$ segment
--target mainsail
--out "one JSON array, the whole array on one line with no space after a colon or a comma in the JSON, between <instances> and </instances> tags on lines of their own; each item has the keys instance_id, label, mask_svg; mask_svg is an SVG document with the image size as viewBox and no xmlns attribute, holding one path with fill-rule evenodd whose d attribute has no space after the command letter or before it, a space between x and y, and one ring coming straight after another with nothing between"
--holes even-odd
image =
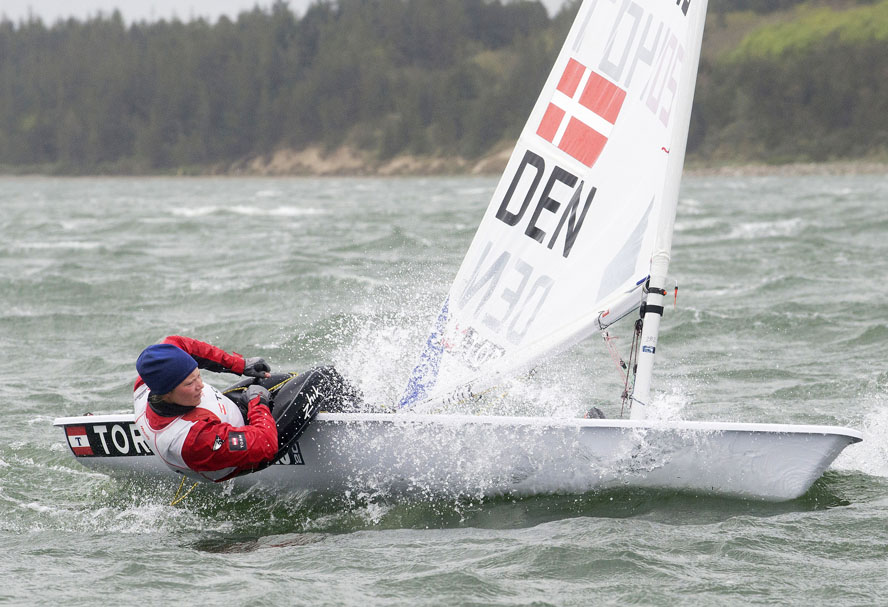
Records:
<instances>
[{"instance_id":1,"label":"mainsail","mask_svg":"<svg viewBox=\"0 0 888 607\"><path fill-rule=\"evenodd\" d=\"M429 337L400 404L403 408L420 408L472 395L479 387L529 367L545 357L568 348L639 305L645 280L665 282L674 218L706 7L706 0L585 0L512 154ZM658 321L652 336L648 330L646 356L654 356Z\"/></svg>"}]
</instances>

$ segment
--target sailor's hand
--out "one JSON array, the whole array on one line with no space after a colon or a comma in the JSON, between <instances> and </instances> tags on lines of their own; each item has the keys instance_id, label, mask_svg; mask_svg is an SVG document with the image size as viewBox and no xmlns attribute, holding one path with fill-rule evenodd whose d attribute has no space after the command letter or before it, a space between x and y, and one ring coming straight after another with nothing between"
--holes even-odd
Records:
<instances>
[{"instance_id":1,"label":"sailor's hand","mask_svg":"<svg viewBox=\"0 0 888 607\"><path fill-rule=\"evenodd\" d=\"M260 357L252 357L250 358L245 358L243 374L241 375L262 378L269 378L271 369L264 359Z\"/></svg>"},{"instance_id":2,"label":"sailor's hand","mask_svg":"<svg viewBox=\"0 0 888 607\"><path fill-rule=\"evenodd\" d=\"M258 403L268 406L271 401L270 394L267 389L259 385L252 385L247 388L245 393L247 402L253 404L256 399L258 399Z\"/></svg>"}]
</instances>

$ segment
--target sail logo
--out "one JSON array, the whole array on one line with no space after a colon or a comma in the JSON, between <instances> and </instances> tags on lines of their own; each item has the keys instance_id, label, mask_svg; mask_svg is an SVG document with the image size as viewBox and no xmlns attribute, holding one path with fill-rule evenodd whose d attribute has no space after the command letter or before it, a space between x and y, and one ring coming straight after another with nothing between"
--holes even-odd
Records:
<instances>
[{"instance_id":1,"label":"sail logo","mask_svg":"<svg viewBox=\"0 0 888 607\"><path fill-rule=\"evenodd\" d=\"M574 59L570 58L537 130L537 134L586 166L592 168L603 150L619 114L627 92Z\"/></svg>"}]
</instances>

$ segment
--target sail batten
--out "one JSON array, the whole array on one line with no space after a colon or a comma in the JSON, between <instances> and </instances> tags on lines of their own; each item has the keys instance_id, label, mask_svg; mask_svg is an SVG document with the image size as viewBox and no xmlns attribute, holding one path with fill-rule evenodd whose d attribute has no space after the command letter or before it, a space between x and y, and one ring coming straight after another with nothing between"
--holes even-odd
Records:
<instances>
[{"instance_id":1,"label":"sail batten","mask_svg":"<svg viewBox=\"0 0 888 607\"><path fill-rule=\"evenodd\" d=\"M585 0L500 179L400 403L404 408L448 398L458 386L478 385L482 378L515 374L593 334L612 305L636 291L639 281L652 274L652 259L668 260L675 206L699 50L705 2L617 1Z\"/></svg>"}]
</instances>

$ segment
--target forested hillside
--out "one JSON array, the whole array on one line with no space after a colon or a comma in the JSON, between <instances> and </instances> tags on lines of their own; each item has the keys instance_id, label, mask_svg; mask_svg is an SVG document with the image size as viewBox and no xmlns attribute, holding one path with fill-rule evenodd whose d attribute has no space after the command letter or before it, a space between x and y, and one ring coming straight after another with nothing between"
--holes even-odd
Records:
<instances>
[{"instance_id":1,"label":"forested hillside","mask_svg":"<svg viewBox=\"0 0 888 607\"><path fill-rule=\"evenodd\" d=\"M283 2L242 14L235 20L125 24L118 14L83 21L0 23L0 169L6 172L91 173L140 173L219 170L278 149L313 147L358 149L377 162L401 155L480 157L516 138L576 12L573 4L551 19L539 2L474 0L344 0L317 3L299 18ZM773 162L885 157L888 152L888 0L815 2L748 0L711 0L689 147L690 157L715 162Z\"/></svg>"},{"instance_id":2,"label":"forested hillside","mask_svg":"<svg viewBox=\"0 0 888 607\"><path fill-rule=\"evenodd\" d=\"M886 160L888 151L888 2L857 2L805 3L792 10L759 16L746 12L711 14L707 26L696 96L690 147L693 154L715 160L728 161L756 160L769 162L816 161L868 157Z\"/></svg>"}]
</instances>

